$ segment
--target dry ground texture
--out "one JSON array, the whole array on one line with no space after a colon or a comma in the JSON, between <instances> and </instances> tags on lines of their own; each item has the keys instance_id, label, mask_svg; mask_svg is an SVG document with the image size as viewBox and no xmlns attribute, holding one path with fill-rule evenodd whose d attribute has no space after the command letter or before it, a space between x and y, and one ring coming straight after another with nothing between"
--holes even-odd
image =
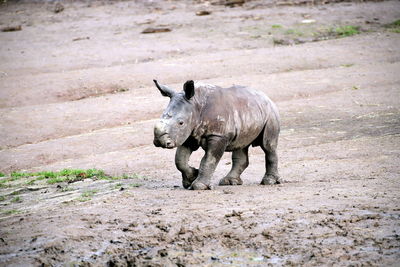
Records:
<instances>
[{"instance_id":1,"label":"dry ground texture","mask_svg":"<svg viewBox=\"0 0 400 267\"><path fill-rule=\"evenodd\" d=\"M315 265L398 266L400 255L400 27L400 1L394 1L291 1L138 1L116 1L8 2L0 4L0 170L4 176L0 181L0 266L42 265L47 266L216 266ZM169 100L162 97L152 83L153 77L179 90L187 78L224 86L235 84L248 85L264 92L277 103L283 119L279 148L282 185L258 186L264 172L264 156L259 148L250 149L250 165L243 175L244 185L232 187L215 186L214 190L198 192L184 190L181 186L181 178L173 163L174 151L155 148L152 144L152 127ZM75 180L65 181L53 172L25 176L21 173L94 168L107 173L75 171ZM227 152L214 175L214 184L230 169L230 156ZM192 164L197 165L202 155L201 150L193 155Z\"/></svg>"}]
</instances>

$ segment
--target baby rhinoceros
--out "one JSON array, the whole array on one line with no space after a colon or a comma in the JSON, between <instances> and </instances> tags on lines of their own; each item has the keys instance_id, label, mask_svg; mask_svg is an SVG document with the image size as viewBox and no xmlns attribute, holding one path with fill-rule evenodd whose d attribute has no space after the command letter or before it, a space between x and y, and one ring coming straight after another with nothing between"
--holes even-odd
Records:
<instances>
[{"instance_id":1,"label":"baby rhinoceros","mask_svg":"<svg viewBox=\"0 0 400 267\"><path fill-rule=\"evenodd\" d=\"M212 174L225 151L232 151L232 167L229 173L219 181L219 185L239 185L243 183L240 176L249 164L248 155L249 146L261 146L265 154L265 160L266 172L260 183L264 185L280 183L277 167L278 161L276 152L280 127L279 115L275 104L263 93L241 86L235 86L228 88L223 88L213 85L203 84L189 80L183 85L183 92L176 92L168 87L153 80L162 95L170 98L169 104L156 124L154 130L154 146L172 149L177 147L175 162L177 168L182 174L183 187L198 190L210 189L210 182ZM205 150L205 154L201 161L199 170L188 165L189 158L192 152L197 150L200 146Z\"/></svg>"}]
</instances>

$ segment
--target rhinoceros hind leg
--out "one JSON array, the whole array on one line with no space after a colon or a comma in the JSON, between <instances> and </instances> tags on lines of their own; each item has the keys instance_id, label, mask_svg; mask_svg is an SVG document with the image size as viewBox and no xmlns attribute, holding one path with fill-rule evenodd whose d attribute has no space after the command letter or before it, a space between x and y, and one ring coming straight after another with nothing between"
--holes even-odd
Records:
<instances>
[{"instance_id":1,"label":"rhinoceros hind leg","mask_svg":"<svg viewBox=\"0 0 400 267\"><path fill-rule=\"evenodd\" d=\"M278 164L278 159L276 151L276 149L269 147L268 149L264 149L265 154L265 158L266 172L261 182L262 185L266 185L279 184L281 183L277 168Z\"/></svg>"},{"instance_id":2,"label":"rhinoceros hind leg","mask_svg":"<svg viewBox=\"0 0 400 267\"><path fill-rule=\"evenodd\" d=\"M242 185L243 183L242 179L239 177L227 177L227 176L223 178L219 181L219 185L223 186L228 185Z\"/></svg>"},{"instance_id":3,"label":"rhinoceros hind leg","mask_svg":"<svg viewBox=\"0 0 400 267\"><path fill-rule=\"evenodd\" d=\"M262 180L261 183L261 185L267 185L280 184L281 182L279 176L273 175L265 175Z\"/></svg>"},{"instance_id":4,"label":"rhinoceros hind leg","mask_svg":"<svg viewBox=\"0 0 400 267\"><path fill-rule=\"evenodd\" d=\"M265 163L266 171L261 183L263 185L280 184L281 182L278 171L278 162L277 149L279 130L279 124L270 123L265 127L263 137L263 142L261 146L265 154Z\"/></svg>"}]
</instances>

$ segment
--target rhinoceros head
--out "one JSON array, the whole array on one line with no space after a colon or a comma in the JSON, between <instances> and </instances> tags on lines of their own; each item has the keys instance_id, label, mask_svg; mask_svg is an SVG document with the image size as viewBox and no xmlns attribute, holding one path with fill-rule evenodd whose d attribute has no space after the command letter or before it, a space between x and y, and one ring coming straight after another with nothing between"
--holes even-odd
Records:
<instances>
[{"instance_id":1,"label":"rhinoceros head","mask_svg":"<svg viewBox=\"0 0 400 267\"><path fill-rule=\"evenodd\" d=\"M156 124L154 128L154 145L158 147L169 148L180 146L187 140L195 126L196 121L195 118L195 107L191 100L195 92L194 87L194 83L191 79L185 83L183 87L183 92L176 92L170 88L164 85L161 85L154 79L155 86L158 88L162 95L170 98L169 104L163 113L160 119Z\"/></svg>"}]
</instances>

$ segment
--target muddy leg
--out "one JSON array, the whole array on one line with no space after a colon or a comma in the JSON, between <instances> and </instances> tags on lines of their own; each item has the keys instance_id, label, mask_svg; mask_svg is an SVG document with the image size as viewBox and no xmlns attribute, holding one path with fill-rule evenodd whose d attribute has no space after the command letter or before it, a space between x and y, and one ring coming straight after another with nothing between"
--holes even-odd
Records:
<instances>
[{"instance_id":1,"label":"muddy leg","mask_svg":"<svg viewBox=\"0 0 400 267\"><path fill-rule=\"evenodd\" d=\"M198 169L189 166L188 163L190 156L193 151L189 148L185 146L179 146L177 149L175 157L175 162L177 169L181 172L182 176L182 183L184 188L189 188L193 181L197 178L198 174Z\"/></svg>"},{"instance_id":2,"label":"muddy leg","mask_svg":"<svg viewBox=\"0 0 400 267\"><path fill-rule=\"evenodd\" d=\"M278 158L276 150L276 146L272 146L268 145L264 147L263 148L263 149L265 153L265 158L266 172L261 182L262 185L280 184L281 183L280 178L278 172Z\"/></svg>"},{"instance_id":3,"label":"muddy leg","mask_svg":"<svg viewBox=\"0 0 400 267\"><path fill-rule=\"evenodd\" d=\"M249 163L248 156L248 147L239 150L233 151L232 156L232 167L230 171L225 177L220 180L219 185L242 185L243 181L241 180L240 176L244 170L248 167Z\"/></svg>"},{"instance_id":4,"label":"muddy leg","mask_svg":"<svg viewBox=\"0 0 400 267\"><path fill-rule=\"evenodd\" d=\"M191 185L190 189L195 190L203 190L210 189L210 181L211 177L225 150L227 143L226 139L218 136L212 136L208 138L206 152L200 163L199 174L196 180Z\"/></svg>"}]
</instances>

